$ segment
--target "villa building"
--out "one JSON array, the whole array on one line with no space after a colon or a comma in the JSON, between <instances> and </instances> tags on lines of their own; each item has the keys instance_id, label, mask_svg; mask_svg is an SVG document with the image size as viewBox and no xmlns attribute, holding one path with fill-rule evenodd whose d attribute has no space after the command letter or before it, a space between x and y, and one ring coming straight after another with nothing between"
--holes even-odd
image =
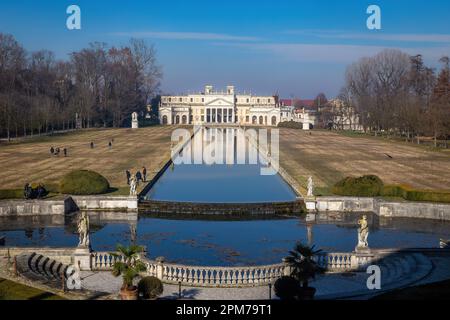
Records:
<instances>
[{"instance_id":1,"label":"villa building","mask_svg":"<svg viewBox=\"0 0 450 320\"><path fill-rule=\"evenodd\" d=\"M277 126L281 118L279 101L277 96L258 96L250 94L236 94L234 86L227 86L225 91L214 91L212 86L207 85L202 93L182 95L166 96L162 96L159 111L159 119L161 124L171 125L172 124L190 124L194 125L215 124L221 124Z\"/></svg>"}]
</instances>

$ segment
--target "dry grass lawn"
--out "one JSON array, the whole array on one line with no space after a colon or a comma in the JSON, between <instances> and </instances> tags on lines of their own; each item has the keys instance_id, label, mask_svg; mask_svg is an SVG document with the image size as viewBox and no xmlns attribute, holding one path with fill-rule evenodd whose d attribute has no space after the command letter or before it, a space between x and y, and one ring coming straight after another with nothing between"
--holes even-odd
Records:
<instances>
[{"instance_id":1,"label":"dry grass lawn","mask_svg":"<svg viewBox=\"0 0 450 320\"><path fill-rule=\"evenodd\" d=\"M75 169L87 169L97 171L106 177L114 188L126 188L125 169L137 170L143 166L147 167L149 180L156 173L170 156L170 137L174 127L170 126L156 126L137 130L125 129L104 129L80 131L68 134L50 137L43 137L10 144L0 144L0 189L22 188L26 182L57 183L64 174ZM405 184L422 189L450 190L450 151L435 151L429 148L396 142L384 141L378 138L351 137L325 131L312 131L311 135L301 130L281 128L280 133L280 163L301 185L306 186L307 176L312 175L319 190L325 191L341 178L351 175L376 174L387 184ZM52 147L68 147L68 158L52 156L48 150ZM108 142L114 138L113 149L108 149ZM94 150L89 147L91 140L96 144Z\"/></svg>"},{"instance_id":2,"label":"dry grass lawn","mask_svg":"<svg viewBox=\"0 0 450 320\"><path fill-rule=\"evenodd\" d=\"M317 186L324 189L331 187L340 179L347 176L358 176L366 174L374 174L378 176L387 184L406 184L412 187L421 189L450 190L450 150L437 151L427 147L397 142L385 141L381 138L361 137L350 137L327 131L312 131L311 135L306 131L291 129L281 129L280 134L280 164L297 180L305 187L308 175L313 176Z\"/></svg>"},{"instance_id":3,"label":"dry grass lawn","mask_svg":"<svg viewBox=\"0 0 450 320\"><path fill-rule=\"evenodd\" d=\"M108 179L112 187L126 187L126 181L125 170L141 170L142 166L146 166L149 180L155 174L168 159L170 155L170 140L172 127L148 127L137 130L125 129L103 129L87 130L51 137L44 137L27 140L17 143L0 145L0 189L21 188L27 182L58 183L63 175L74 169L84 169L97 171ZM68 158L61 155L57 157L50 154L50 146L61 148L61 154L64 147L68 148ZM108 143L114 138L113 147L109 150ZM90 148L90 141L95 143L95 149Z\"/></svg>"}]
</instances>

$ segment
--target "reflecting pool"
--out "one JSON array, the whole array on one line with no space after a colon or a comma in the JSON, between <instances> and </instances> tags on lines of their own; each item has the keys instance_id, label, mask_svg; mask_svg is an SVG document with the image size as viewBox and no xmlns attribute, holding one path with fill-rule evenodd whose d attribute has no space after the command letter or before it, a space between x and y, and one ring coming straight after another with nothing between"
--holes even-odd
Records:
<instances>
[{"instance_id":1,"label":"reflecting pool","mask_svg":"<svg viewBox=\"0 0 450 320\"><path fill-rule=\"evenodd\" d=\"M213 203L247 203L280 202L294 201L297 196L292 189L275 170L269 174L264 170L276 168L275 163L278 159L278 145L274 140L273 133L264 131L245 131L235 128L202 128L196 134L192 140L186 145L181 153L175 157L174 164L168 168L146 195L144 199L165 201ZM248 141L246 133L254 133L258 137L260 146L267 136L267 145L271 151L270 157L275 161L269 163L257 150L255 146Z\"/></svg>"},{"instance_id":2,"label":"reflecting pool","mask_svg":"<svg viewBox=\"0 0 450 320\"><path fill-rule=\"evenodd\" d=\"M357 221L360 214L342 214L336 217L324 216L317 218L316 222L308 223L303 219L280 219L241 221L172 220L149 217L141 217L136 221L118 220L114 221L98 218L98 213L91 213L91 240L94 251L112 251L117 243L125 244L136 243L146 246L150 257L164 256L168 261L188 264L203 265L250 265L278 263L294 245L296 241L313 244L327 252L353 251L357 241ZM435 221L408 219L380 219L373 215L369 215L370 230L369 245L373 248L438 247L440 238L450 239L450 223ZM44 219L22 218L18 221L13 219L0 219L0 235L6 235L6 246L49 246L56 247L77 245L78 239L76 232L76 217L62 221L48 221Z\"/></svg>"}]
</instances>

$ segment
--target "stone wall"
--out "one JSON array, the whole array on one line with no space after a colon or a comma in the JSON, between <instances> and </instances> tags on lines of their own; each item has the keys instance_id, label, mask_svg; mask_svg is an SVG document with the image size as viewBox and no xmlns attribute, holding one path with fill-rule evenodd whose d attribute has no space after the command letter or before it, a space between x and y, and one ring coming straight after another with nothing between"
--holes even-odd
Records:
<instances>
[{"instance_id":1,"label":"stone wall","mask_svg":"<svg viewBox=\"0 0 450 320\"><path fill-rule=\"evenodd\" d=\"M73 200L79 209L80 210L87 210L91 211L100 210L104 211L108 210L119 211L138 211L138 201L137 197L117 196L103 196L99 195L97 196L72 196Z\"/></svg>"},{"instance_id":2,"label":"stone wall","mask_svg":"<svg viewBox=\"0 0 450 320\"><path fill-rule=\"evenodd\" d=\"M374 212L374 198L350 197L317 197L316 202L316 207L319 212L324 211L334 211L338 212L342 211L347 212Z\"/></svg>"},{"instance_id":3,"label":"stone wall","mask_svg":"<svg viewBox=\"0 0 450 320\"><path fill-rule=\"evenodd\" d=\"M377 207L375 212L382 217L398 217L413 218L430 219L443 220L450 221L450 204L429 203L419 202L398 202L378 201L376 207Z\"/></svg>"},{"instance_id":4,"label":"stone wall","mask_svg":"<svg viewBox=\"0 0 450 320\"><path fill-rule=\"evenodd\" d=\"M224 203L200 203L178 202L170 202L145 200L140 202L139 211L144 213L191 214L230 214L241 215L252 214L259 215L298 214L302 213L303 205L303 201L270 203L244 203L240 204Z\"/></svg>"},{"instance_id":5,"label":"stone wall","mask_svg":"<svg viewBox=\"0 0 450 320\"><path fill-rule=\"evenodd\" d=\"M71 198L69 197L64 199L54 200L4 200L0 201L0 216L26 216L49 215L64 215L67 213L74 211L76 207Z\"/></svg>"},{"instance_id":6,"label":"stone wall","mask_svg":"<svg viewBox=\"0 0 450 320\"><path fill-rule=\"evenodd\" d=\"M392 201L388 201L381 199L366 197L368 198L358 197L316 197L316 207L317 211L322 212L328 211L333 212L373 212L382 217L396 217L415 218L428 219L445 220L450 221L450 204L425 202Z\"/></svg>"},{"instance_id":7,"label":"stone wall","mask_svg":"<svg viewBox=\"0 0 450 320\"><path fill-rule=\"evenodd\" d=\"M8 248L0 248L0 257L6 257L8 256L12 257L23 254L28 254L35 253L43 255L43 256L51 258L60 262L67 265L71 265L73 262L73 255L76 248L48 248L44 247L40 248L36 247L31 247L27 248L23 247L19 248L20 247L10 247Z\"/></svg>"}]
</instances>

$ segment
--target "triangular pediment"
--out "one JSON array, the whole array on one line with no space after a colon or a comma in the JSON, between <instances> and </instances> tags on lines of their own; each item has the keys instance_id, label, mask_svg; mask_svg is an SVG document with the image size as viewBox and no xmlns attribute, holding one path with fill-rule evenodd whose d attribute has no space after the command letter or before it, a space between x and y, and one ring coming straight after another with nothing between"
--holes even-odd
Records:
<instances>
[{"instance_id":1,"label":"triangular pediment","mask_svg":"<svg viewBox=\"0 0 450 320\"><path fill-rule=\"evenodd\" d=\"M212 106L210 105L219 106L233 106L233 103L230 101L228 101L223 98L217 98L215 99L210 101L205 104L207 106Z\"/></svg>"}]
</instances>

